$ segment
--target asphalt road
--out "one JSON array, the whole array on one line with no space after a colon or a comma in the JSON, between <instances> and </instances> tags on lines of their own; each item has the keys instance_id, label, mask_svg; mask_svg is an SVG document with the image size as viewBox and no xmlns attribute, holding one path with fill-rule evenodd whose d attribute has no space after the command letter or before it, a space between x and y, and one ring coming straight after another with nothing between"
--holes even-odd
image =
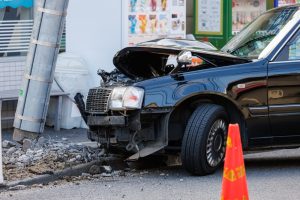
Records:
<instances>
[{"instance_id":1,"label":"asphalt road","mask_svg":"<svg viewBox=\"0 0 300 200\"><path fill-rule=\"evenodd\" d=\"M203 200L215 200L220 199L220 195L222 178L222 171L220 170L216 173L212 175L204 177L199 177L191 176L179 167L171 167L162 169L152 169L134 172L124 177L117 177L88 181L82 181L76 184L67 182L54 186L49 186L39 189L30 189L0 193L0 199L4 200L8 199L13 200L41 200L45 199L50 200L94 200L115 200L119 199L138 200L188 200L192 199ZM300 199L300 149L295 150L285 150L256 154L246 155L245 157L250 199L253 200L296 200Z\"/></svg>"}]
</instances>

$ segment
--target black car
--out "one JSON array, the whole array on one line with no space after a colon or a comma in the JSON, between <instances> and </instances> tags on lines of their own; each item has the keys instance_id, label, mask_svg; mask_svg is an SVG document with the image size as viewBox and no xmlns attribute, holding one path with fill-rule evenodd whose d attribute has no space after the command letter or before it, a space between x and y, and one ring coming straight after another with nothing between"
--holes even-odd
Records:
<instances>
[{"instance_id":1,"label":"black car","mask_svg":"<svg viewBox=\"0 0 300 200\"><path fill-rule=\"evenodd\" d=\"M228 123L236 123L240 125L243 148L247 151L281 148L300 147L300 141L300 5L294 5L271 10L263 14L232 39L220 52L208 43L186 40L164 39L152 41L123 49L115 55L113 62L117 69L113 73L99 72L104 81L101 86L90 90L87 99L86 108L79 98L77 101L90 129L88 135L91 140L97 141L109 148L121 148L133 154L127 160L135 160L159 152L167 154L181 153L182 163L185 168L193 174L202 175L213 173L221 164L224 158Z\"/></svg>"}]
</instances>

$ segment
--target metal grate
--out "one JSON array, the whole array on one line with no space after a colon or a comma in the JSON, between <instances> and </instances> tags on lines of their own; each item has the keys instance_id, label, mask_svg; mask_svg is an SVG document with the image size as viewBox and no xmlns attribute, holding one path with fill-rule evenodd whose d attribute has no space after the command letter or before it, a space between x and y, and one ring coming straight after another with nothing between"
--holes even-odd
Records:
<instances>
[{"instance_id":1,"label":"metal grate","mask_svg":"<svg viewBox=\"0 0 300 200\"><path fill-rule=\"evenodd\" d=\"M33 20L10 20L6 21L0 21L0 53L14 53L27 52L29 47L30 38L31 38L33 24Z\"/></svg>"},{"instance_id":2,"label":"metal grate","mask_svg":"<svg viewBox=\"0 0 300 200\"><path fill-rule=\"evenodd\" d=\"M9 20L5 21L0 21L0 56L11 56L9 55L17 56L14 54L20 54L25 56L29 49L33 26L33 20ZM64 52L66 47L66 27L64 27L63 35L61 41L60 52Z\"/></svg>"},{"instance_id":3,"label":"metal grate","mask_svg":"<svg viewBox=\"0 0 300 200\"><path fill-rule=\"evenodd\" d=\"M106 113L108 110L108 103L110 96L112 92L112 89L103 88L97 87L99 88L94 88L89 90L89 93L87 99L86 112L91 113L97 114Z\"/></svg>"}]
</instances>

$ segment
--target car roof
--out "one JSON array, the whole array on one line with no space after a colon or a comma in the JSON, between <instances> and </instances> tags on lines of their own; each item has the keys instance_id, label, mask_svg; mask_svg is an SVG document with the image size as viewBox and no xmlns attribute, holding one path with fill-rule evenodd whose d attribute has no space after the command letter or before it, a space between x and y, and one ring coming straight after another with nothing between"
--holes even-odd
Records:
<instances>
[{"instance_id":1,"label":"car roof","mask_svg":"<svg viewBox=\"0 0 300 200\"><path fill-rule=\"evenodd\" d=\"M271 9L266 11L267 12L271 12L275 10L282 10L287 8L300 7L300 3L297 3L295 4L282 6L274 8Z\"/></svg>"}]
</instances>

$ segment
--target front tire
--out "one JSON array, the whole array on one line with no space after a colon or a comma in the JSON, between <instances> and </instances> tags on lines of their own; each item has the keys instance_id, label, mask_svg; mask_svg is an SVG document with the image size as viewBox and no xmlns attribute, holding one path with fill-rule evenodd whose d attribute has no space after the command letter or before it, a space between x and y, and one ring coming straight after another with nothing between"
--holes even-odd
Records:
<instances>
[{"instance_id":1,"label":"front tire","mask_svg":"<svg viewBox=\"0 0 300 200\"><path fill-rule=\"evenodd\" d=\"M182 148L181 155L183 167L188 171L193 174L198 175L206 175L215 172L222 163L224 159L225 155L227 134L228 120L227 114L224 108L221 106L213 104L202 104L196 109L190 118L186 127L182 143Z\"/></svg>"}]
</instances>

